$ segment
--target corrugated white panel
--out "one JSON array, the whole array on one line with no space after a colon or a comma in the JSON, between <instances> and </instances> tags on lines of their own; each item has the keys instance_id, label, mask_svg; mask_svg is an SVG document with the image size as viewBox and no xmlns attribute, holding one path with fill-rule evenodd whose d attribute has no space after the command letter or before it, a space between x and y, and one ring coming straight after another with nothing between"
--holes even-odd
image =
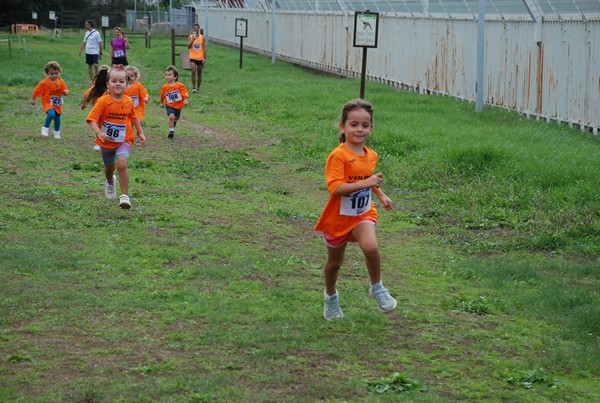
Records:
<instances>
[{"instance_id":1,"label":"corrugated white panel","mask_svg":"<svg viewBox=\"0 0 600 403\"><path fill-rule=\"evenodd\" d=\"M486 103L549 119L575 123L598 130L600 126L600 21L545 21L542 26L541 44L535 41L535 24L527 20L502 21L495 20L486 22L486 37L484 98ZM477 21L469 18L458 19L413 18L381 14L379 22L379 48L368 49L367 78L424 93L441 93L471 101L475 99L476 83ZM362 63L362 48L353 48L353 14L331 13L277 12L276 17L276 50L278 58L320 69L356 77L360 76ZM271 14L238 9L208 9L209 26L206 31L210 39L237 45L240 39L234 36L235 18L248 18L248 37L243 40L245 48L269 55L271 51ZM199 9L199 21L204 21L204 9Z\"/></svg>"}]
</instances>

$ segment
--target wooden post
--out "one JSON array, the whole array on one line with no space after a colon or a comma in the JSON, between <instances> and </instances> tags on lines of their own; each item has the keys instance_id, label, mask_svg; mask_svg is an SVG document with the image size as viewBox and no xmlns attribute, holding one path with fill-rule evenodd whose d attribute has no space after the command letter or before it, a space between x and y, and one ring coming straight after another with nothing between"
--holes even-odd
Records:
<instances>
[{"instance_id":1,"label":"wooden post","mask_svg":"<svg viewBox=\"0 0 600 403\"><path fill-rule=\"evenodd\" d=\"M171 29L171 64L174 65L175 65L175 29Z\"/></svg>"}]
</instances>

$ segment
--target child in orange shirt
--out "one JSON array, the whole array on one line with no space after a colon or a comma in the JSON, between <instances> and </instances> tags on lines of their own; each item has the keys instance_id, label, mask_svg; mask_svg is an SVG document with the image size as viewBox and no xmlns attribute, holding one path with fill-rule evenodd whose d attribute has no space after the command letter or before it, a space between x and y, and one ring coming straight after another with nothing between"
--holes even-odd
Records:
<instances>
[{"instance_id":1,"label":"child in orange shirt","mask_svg":"<svg viewBox=\"0 0 600 403\"><path fill-rule=\"evenodd\" d=\"M326 183L330 193L329 200L315 228L323 233L328 252L328 259L324 266L325 291L324 296L324 316L326 320L343 319L343 313L340 307L336 284L339 270L344 259L347 242L357 242L365 256L370 282L369 294L376 300L380 311L388 312L396 308L396 301L381 284L381 259L376 237L375 224L378 218L377 212L371 198L374 192L387 211L393 208L392 200L380 188L384 176L380 173L373 174L378 161L377 153L365 145L373 127L373 109L371 104L363 100L359 99L347 103L343 108L339 125L340 129L340 145L332 151L327 160L325 170Z\"/></svg>"},{"instance_id":2,"label":"child in orange shirt","mask_svg":"<svg viewBox=\"0 0 600 403\"><path fill-rule=\"evenodd\" d=\"M132 206L128 193L129 177L127 163L131 149L135 141L134 126L143 146L146 139L142 127L135 114L133 102L128 96L124 96L124 92L127 85L127 75L121 66L109 70L107 84L109 93L103 95L97 99L92 110L88 115L86 121L97 137L96 142L101 148L101 153L104 164L106 180L105 189L105 195L107 199L114 199L116 196L114 171L116 167L119 174L119 181L121 192L119 203L121 208L128 209Z\"/></svg>"},{"instance_id":3,"label":"child in orange shirt","mask_svg":"<svg viewBox=\"0 0 600 403\"><path fill-rule=\"evenodd\" d=\"M62 97L68 95L68 89L64 81L59 77L62 69L58 62L54 61L50 61L45 66L44 70L47 77L36 86L32 94L31 104L35 106L37 97L41 97L42 105L43 109L46 114L44 125L41 129L41 135L48 138L50 123L54 119L54 139L61 139L60 129L61 125L62 106L64 102Z\"/></svg>"},{"instance_id":4,"label":"child in orange shirt","mask_svg":"<svg viewBox=\"0 0 600 403\"><path fill-rule=\"evenodd\" d=\"M129 96L133 100L135 108L136 114L140 122L143 123L145 115L145 105L149 100L149 96L145 88L138 80L140 76L140 72L139 69L133 66L126 66L125 71L129 78L129 82L127 87L125 91L125 95Z\"/></svg>"},{"instance_id":5,"label":"child in orange shirt","mask_svg":"<svg viewBox=\"0 0 600 403\"><path fill-rule=\"evenodd\" d=\"M166 111L169 118L169 129L168 138L174 138L174 129L178 120L179 120L182 108L188 104L188 92L185 86L178 81L178 71L176 67L171 65L167 67L165 74L166 83L161 87L160 102L160 107L166 107Z\"/></svg>"}]
</instances>

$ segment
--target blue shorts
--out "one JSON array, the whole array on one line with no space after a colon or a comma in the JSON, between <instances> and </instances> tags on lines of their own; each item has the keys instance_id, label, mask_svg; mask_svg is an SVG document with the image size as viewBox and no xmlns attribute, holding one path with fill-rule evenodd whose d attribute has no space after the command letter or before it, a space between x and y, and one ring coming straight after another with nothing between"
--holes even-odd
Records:
<instances>
[{"instance_id":1,"label":"blue shorts","mask_svg":"<svg viewBox=\"0 0 600 403\"><path fill-rule=\"evenodd\" d=\"M108 149L101 146L101 153L103 161L105 165L109 165L114 164L117 158L122 156L128 159L129 155L131 151L131 147L129 143L125 142L118 147L113 149Z\"/></svg>"},{"instance_id":2,"label":"blue shorts","mask_svg":"<svg viewBox=\"0 0 600 403\"><path fill-rule=\"evenodd\" d=\"M168 106L165 106L167 115L173 114L177 117L179 117L181 113L181 111L180 109L176 109Z\"/></svg>"},{"instance_id":3,"label":"blue shorts","mask_svg":"<svg viewBox=\"0 0 600 403\"><path fill-rule=\"evenodd\" d=\"M87 54L86 52L86 64L91 65L98 64L99 59L99 55L97 54Z\"/></svg>"}]
</instances>

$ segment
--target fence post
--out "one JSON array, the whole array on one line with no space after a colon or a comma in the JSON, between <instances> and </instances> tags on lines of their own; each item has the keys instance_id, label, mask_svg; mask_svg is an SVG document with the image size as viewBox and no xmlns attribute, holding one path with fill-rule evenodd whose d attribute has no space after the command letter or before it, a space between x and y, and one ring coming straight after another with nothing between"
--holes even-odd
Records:
<instances>
[{"instance_id":1,"label":"fence post","mask_svg":"<svg viewBox=\"0 0 600 403\"><path fill-rule=\"evenodd\" d=\"M171 31L171 57L172 65L175 65L175 29L172 28Z\"/></svg>"}]
</instances>

